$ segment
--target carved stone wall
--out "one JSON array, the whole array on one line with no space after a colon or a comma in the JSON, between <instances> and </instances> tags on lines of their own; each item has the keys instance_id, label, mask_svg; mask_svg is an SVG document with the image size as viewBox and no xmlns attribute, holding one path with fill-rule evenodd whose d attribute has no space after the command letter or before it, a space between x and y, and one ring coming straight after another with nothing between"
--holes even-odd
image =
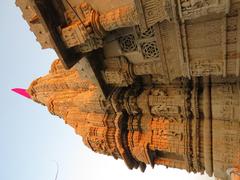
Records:
<instances>
[{"instance_id":1,"label":"carved stone wall","mask_svg":"<svg viewBox=\"0 0 240 180\"><path fill-rule=\"evenodd\" d=\"M74 65L71 58L76 58L74 62L80 60L72 69L66 70L58 59L52 66L49 74L34 81L28 91L33 100L48 107L50 112L64 119L66 123L73 127L76 133L82 136L85 144L95 152L112 156L123 160L129 169L138 168L144 171L147 165L162 165L186 170L190 172L206 173L210 176L214 175L223 180L227 180L227 171L240 167L239 157L240 151L240 118L240 87L239 83L240 67L240 1L206 0L165 0L119 1L115 0L107 7L95 0L80 1L76 0L69 0L70 4L66 2L48 3L51 1L42 1L42 7L49 8L50 5L62 12L50 12L58 23L56 27L49 16L44 17L39 8L34 6L35 1L23 0L17 0L16 4L22 9L23 15L44 48L53 45L63 61ZM59 4L63 5L62 9L57 8Z\"/></svg>"},{"instance_id":2,"label":"carved stone wall","mask_svg":"<svg viewBox=\"0 0 240 180\"><path fill-rule=\"evenodd\" d=\"M240 148L239 144L240 138L239 132L240 128L239 120L240 106L239 93L239 84L233 79L228 84L226 80L219 78L196 78L191 81L184 79L178 81L173 84L142 88L136 84L129 87L119 87L113 89L110 96L106 99L102 99L98 89L94 84L81 77L75 68L71 70L65 70L58 59L53 64L49 74L34 81L28 90L33 100L47 106L50 112L64 119L66 123L73 127L76 133L82 136L85 144L94 151L100 153L123 159L126 165L131 169L140 167L143 172L148 164L152 166L160 164L169 167L184 169L190 172L207 172L210 176L214 173L215 176L223 179L227 178L226 170L233 167L238 167L240 164L237 159L240 152ZM120 63L124 67L117 59L113 59L108 68L113 70L119 67L114 63Z\"/></svg>"}]
</instances>

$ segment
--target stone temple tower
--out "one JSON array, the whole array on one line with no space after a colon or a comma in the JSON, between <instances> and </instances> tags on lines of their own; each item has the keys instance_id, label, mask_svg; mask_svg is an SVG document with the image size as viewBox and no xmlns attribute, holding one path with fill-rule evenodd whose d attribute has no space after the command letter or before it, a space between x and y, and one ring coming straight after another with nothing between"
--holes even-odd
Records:
<instances>
[{"instance_id":1,"label":"stone temple tower","mask_svg":"<svg viewBox=\"0 0 240 180\"><path fill-rule=\"evenodd\" d=\"M28 90L33 100L46 106L51 113L64 119L66 123L73 127L76 133L82 136L85 145L95 152L112 156L117 159L122 159L129 169L139 168L143 172L147 165L153 166L160 165L187 170L189 172L204 172L219 179L226 180L230 178L229 174L239 171L240 165L240 0L234 0L105 0L103 4L98 0L17 0L16 4L22 9L23 16L36 36L43 48L53 48L59 56L59 60L54 61L49 74L34 81Z\"/></svg>"}]
</instances>

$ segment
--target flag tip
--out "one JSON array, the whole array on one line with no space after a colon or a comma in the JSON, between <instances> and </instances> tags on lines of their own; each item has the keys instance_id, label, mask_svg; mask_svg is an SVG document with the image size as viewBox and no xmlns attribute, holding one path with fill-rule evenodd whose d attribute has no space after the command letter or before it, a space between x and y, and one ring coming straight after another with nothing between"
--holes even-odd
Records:
<instances>
[{"instance_id":1,"label":"flag tip","mask_svg":"<svg viewBox=\"0 0 240 180\"><path fill-rule=\"evenodd\" d=\"M26 89L18 88L15 88L11 89L12 91L18 94L27 98L31 99L31 97L27 91Z\"/></svg>"}]
</instances>

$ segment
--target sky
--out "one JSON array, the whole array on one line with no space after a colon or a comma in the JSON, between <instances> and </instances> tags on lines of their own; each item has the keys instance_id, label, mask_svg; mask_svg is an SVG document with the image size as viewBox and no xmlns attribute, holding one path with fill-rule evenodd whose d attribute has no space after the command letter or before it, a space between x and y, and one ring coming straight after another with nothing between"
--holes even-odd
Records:
<instances>
[{"instance_id":1,"label":"sky","mask_svg":"<svg viewBox=\"0 0 240 180\"><path fill-rule=\"evenodd\" d=\"M213 179L206 176L194 175L193 173L189 174L186 171L157 166L152 170L149 166L143 174L139 170L129 170L122 160L115 160L114 158L94 153L83 144L80 136L76 135L73 129L65 124L63 120L51 115L47 110L47 108L33 102L10 91L11 88L19 87L26 88L30 85L31 81L47 73L53 60L57 58L56 54L51 50L42 50L33 33L30 31L28 26L21 16L21 12L15 5L14 0L2 0L0 7L0 51L1 55L0 86L0 174L0 180L54 180L57 168L56 161L59 166L58 180L86 180L107 179L121 180L125 179L140 180L146 179L151 180L170 180L174 179L183 180L208 180Z\"/></svg>"}]
</instances>

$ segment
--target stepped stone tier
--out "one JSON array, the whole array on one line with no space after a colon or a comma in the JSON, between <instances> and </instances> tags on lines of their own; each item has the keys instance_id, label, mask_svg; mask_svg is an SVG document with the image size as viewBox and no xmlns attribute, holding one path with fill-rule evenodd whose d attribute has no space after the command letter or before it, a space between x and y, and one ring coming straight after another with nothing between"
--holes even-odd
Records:
<instances>
[{"instance_id":1,"label":"stepped stone tier","mask_svg":"<svg viewBox=\"0 0 240 180\"><path fill-rule=\"evenodd\" d=\"M33 100L46 106L51 113L64 119L66 123L73 127L76 133L82 136L84 143L93 151L123 160L129 169L139 168L143 172L148 164L152 166L159 165L187 170L189 172L204 173L222 180L239 178L240 166L240 0L108 0L16 0L16 4L20 7L23 13L23 17L28 23L32 31L43 48L53 48L59 56L59 60L54 61L49 74L34 81L28 89L29 94Z\"/></svg>"}]
</instances>

